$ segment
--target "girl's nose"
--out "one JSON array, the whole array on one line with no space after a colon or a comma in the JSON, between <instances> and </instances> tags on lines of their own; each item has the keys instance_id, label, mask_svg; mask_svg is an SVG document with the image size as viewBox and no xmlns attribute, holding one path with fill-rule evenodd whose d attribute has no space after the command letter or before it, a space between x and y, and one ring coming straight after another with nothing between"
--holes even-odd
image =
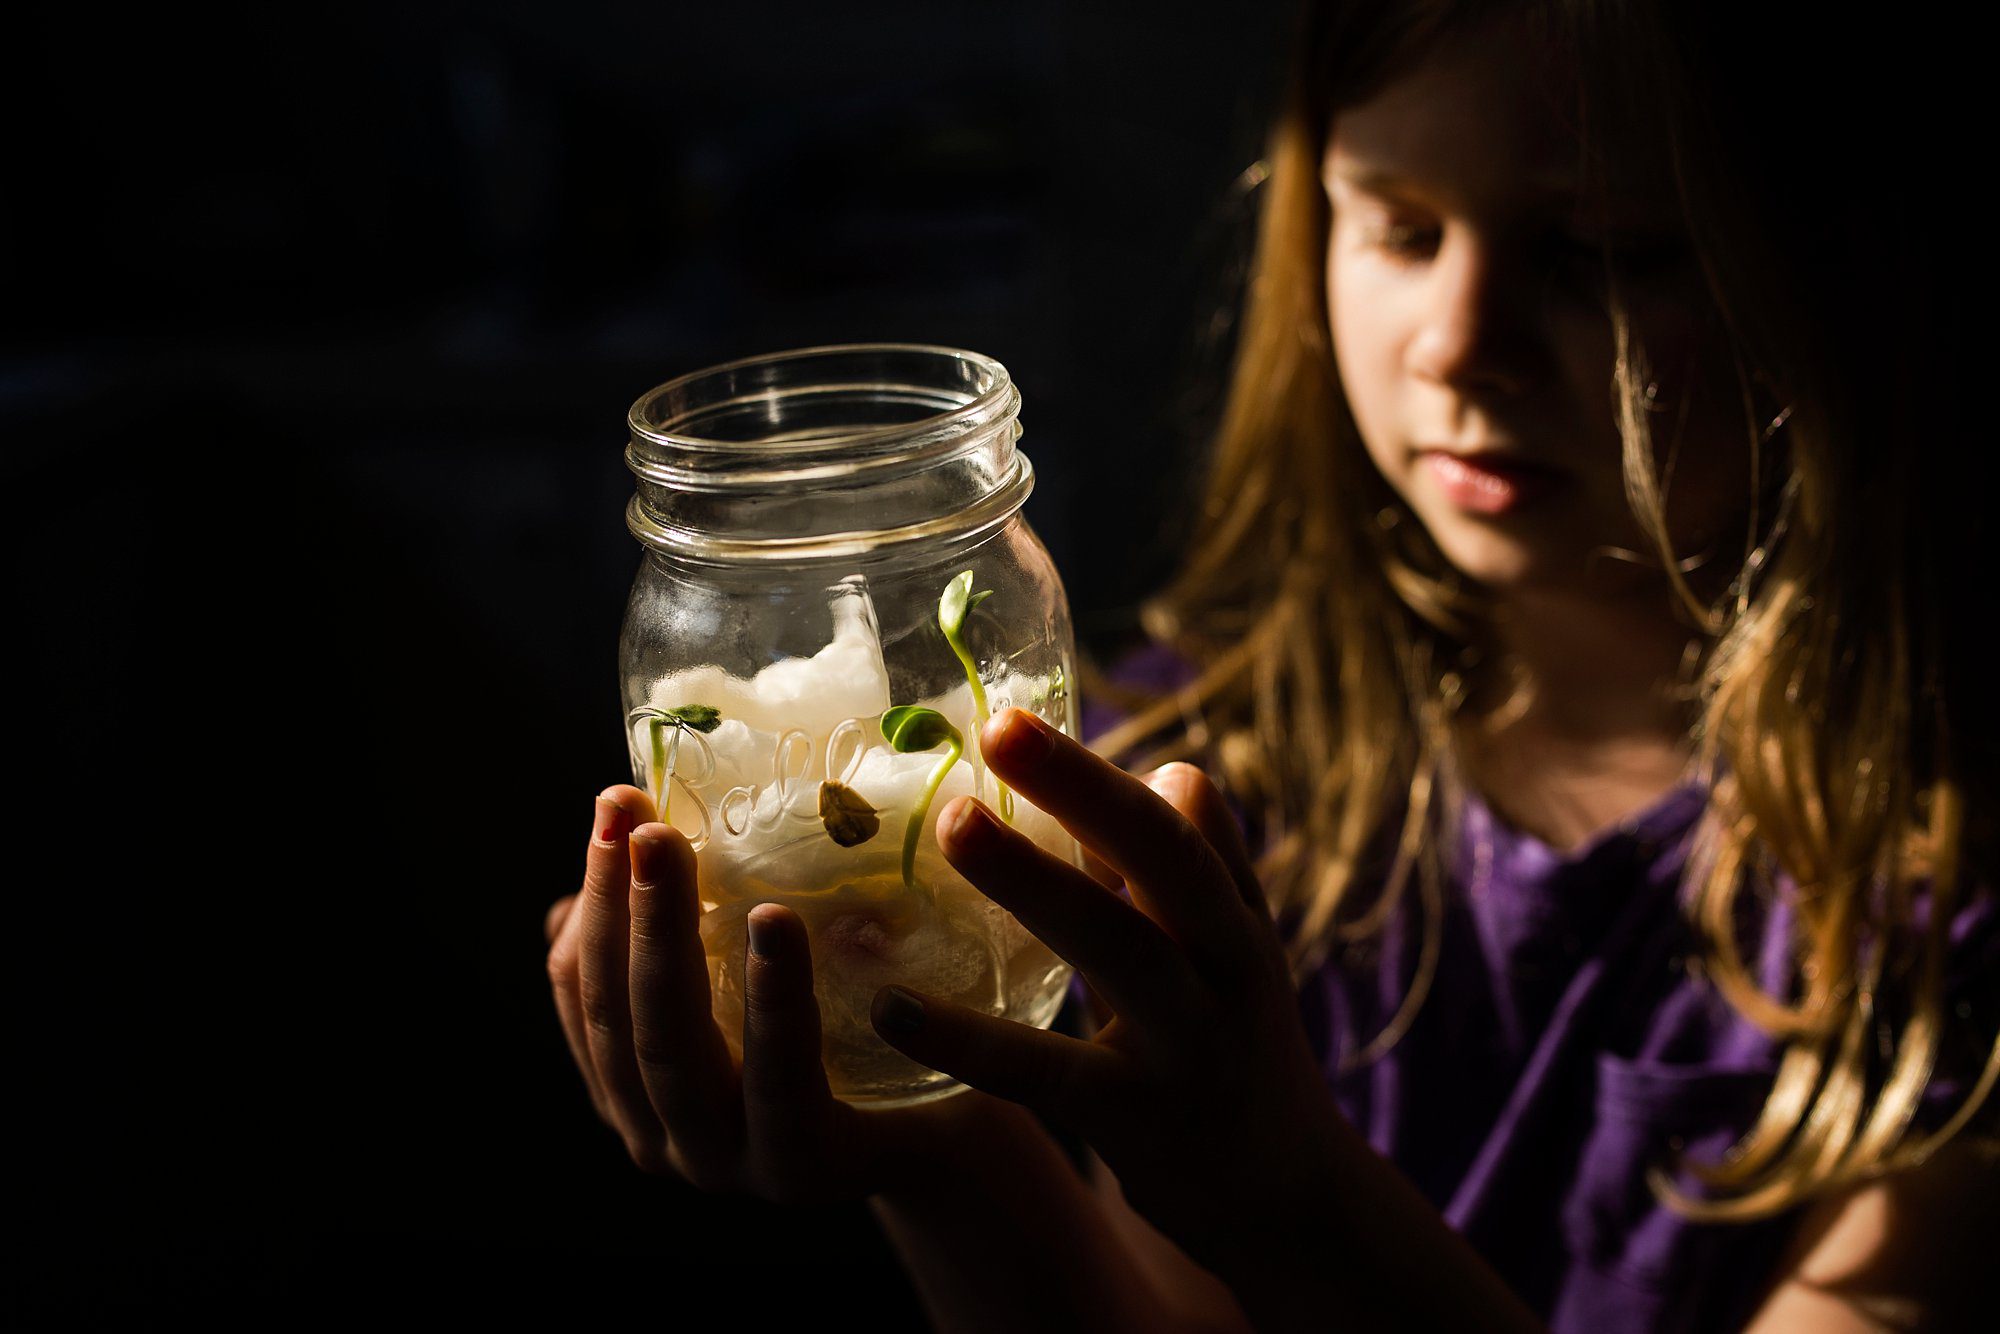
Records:
<instances>
[{"instance_id":1,"label":"girl's nose","mask_svg":"<svg viewBox=\"0 0 2000 1334\"><path fill-rule=\"evenodd\" d=\"M1407 347L1407 366L1417 377L1460 392L1512 396L1524 393L1532 384L1532 333L1518 279L1492 244L1461 231L1440 249L1429 271L1431 290L1422 326Z\"/></svg>"}]
</instances>

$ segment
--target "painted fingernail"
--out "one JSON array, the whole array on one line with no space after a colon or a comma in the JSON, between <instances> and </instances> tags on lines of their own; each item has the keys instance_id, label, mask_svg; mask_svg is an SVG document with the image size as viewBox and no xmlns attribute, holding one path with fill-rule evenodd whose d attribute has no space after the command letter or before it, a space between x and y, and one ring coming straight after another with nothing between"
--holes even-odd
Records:
<instances>
[{"instance_id":1,"label":"painted fingernail","mask_svg":"<svg viewBox=\"0 0 2000 1334\"><path fill-rule=\"evenodd\" d=\"M770 915L760 916L753 912L748 917L749 944L751 952L758 957L767 959L775 956L780 948L778 926Z\"/></svg>"},{"instance_id":2,"label":"painted fingernail","mask_svg":"<svg viewBox=\"0 0 2000 1334\"><path fill-rule=\"evenodd\" d=\"M912 994L899 987L891 986L879 993L875 1007L874 1022L878 1028L903 1036L913 1035L921 1029L924 1019L924 1005Z\"/></svg>"},{"instance_id":3,"label":"painted fingernail","mask_svg":"<svg viewBox=\"0 0 2000 1334\"><path fill-rule=\"evenodd\" d=\"M595 821L597 829L595 837L598 841L608 843L614 841L622 826L624 811L615 803L599 795L595 800Z\"/></svg>"}]
</instances>

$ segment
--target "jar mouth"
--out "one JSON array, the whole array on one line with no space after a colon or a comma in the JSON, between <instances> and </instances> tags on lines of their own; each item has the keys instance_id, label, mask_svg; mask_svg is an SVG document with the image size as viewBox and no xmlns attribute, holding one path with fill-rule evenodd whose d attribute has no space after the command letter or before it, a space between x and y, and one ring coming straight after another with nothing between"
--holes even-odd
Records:
<instances>
[{"instance_id":1,"label":"jar mouth","mask_svg":"<svg viewBox=\"0 0 2000 1334\"><path fill-rule=\"evenodd\" d=\"M778 465L836 450L852 458L921 449L928 441L956 439L1002 415L1018 411L1019 396L1003 364L980 354L935 344L876 343L819 346L761 355L705 368L661 384L640 397L627 413L635 453L663 463L677 454L684 464L704 456L756 456ZM842 422L843 410L857 419Z\"/></svg>"},{"instance_id":2,"label":"jar mouth","mask_svg":"<svg viewBox=\"0 0 2000 1334\"><path fill-rule=\"evenodd\" d=\"M707 368L657 386L632 404L626 462L639 484L626 518L633 535L653 549L696 560L784 560L861 556L879 547L986 531L1018 510L1034 484L1032 466L1018 449L1020 394L1002 363L974 352L926 344L874 343L814 347L753 357Z\"/></svg>"}]
</instances>

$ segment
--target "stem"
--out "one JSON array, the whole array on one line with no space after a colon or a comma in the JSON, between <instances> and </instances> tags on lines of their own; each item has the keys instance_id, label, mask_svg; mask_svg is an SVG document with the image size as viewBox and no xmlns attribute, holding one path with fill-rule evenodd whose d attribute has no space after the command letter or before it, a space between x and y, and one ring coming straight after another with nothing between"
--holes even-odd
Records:
<instances>
[{"instance_id":1,"label":"stem","mask_svg":"<svg viewBox=\"0 0 2000 1334\"><path fill-rule=\"evenodd\" d=\"M648 719L651 736L651 777L654 790L653 796L656 812L660 812L660 818L664 821L665 775L667 763L663 742L664 720L656 717Z\"/></svg>"},{"instance_id":2,"label":"stem","mask_svg":"<svg viewBox=\"0 0 2000 1334\"><path fill-rule=\"evenodd\" d=\"M989 715L987 698L975 665L960 636L955 634L947 636L948 643L964 668L971 690L978 722L983 724Z\"/></svg>"},{"instance_id":3,"label":"stem","mask_svg":"<svg viewBox=\"0 0 2000 1334\"><path fill-rule=\"evenodd\" d=\"M962 757L962 747L956 742L950 742L946 755L931 773L924 792L907 825L902 858L902 874L906 889L914 889L914 859L924 819L941 783L952 767Z\"/></svg>"},{"instance_id":4,"label":"stem","mask_svg":"<svg viewBox=\"0 0 2000 1334\"><path fill-rule=\"evenodd\" d=\"M975 710L974 731L975 735L981 730L990 716L987 698L975 664L959 634L946 634L947 642L962 665L971 690ZM1005 784L995 776L998 808L1004 822L1011 824L1013 817L1013 801L1011 792ZM973 763L976 774L984 771L983 761L975 755Z\"/></svg>"},{"instance_id":5,"label":"stem","mask_svg":"<svg viewBox=\"0 0 2000 1334\"><path fill-rule=\"evenodd\" d=\"M668 806L671 801L671 784L677 763L678 752L685 730L684 726L676 725L670 750L666 758L666 775L662 785L664 796L663 800L657 804L658 818L662 823L668 822Z\"/></svg>"}]
</instances>

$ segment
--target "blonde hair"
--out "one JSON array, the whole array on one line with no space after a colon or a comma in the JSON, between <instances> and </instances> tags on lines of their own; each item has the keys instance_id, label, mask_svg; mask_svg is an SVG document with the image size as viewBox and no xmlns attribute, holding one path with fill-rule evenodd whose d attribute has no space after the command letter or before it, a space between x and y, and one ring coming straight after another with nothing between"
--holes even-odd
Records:
<instances>
[{"instance_id":1,"label":"blonde hair","mask_svg":"<svg viewBox=\"0 0 2000 1334\"><path fill-rule=\"evenodd\" d=\"M1611 283L1609 305L1618 354L1615 396L1629 500L1696 644L1681 683L1689 731L1711 792L1687 875L1704 976L1743 1014L1784 1042L1779 1070L1760 1117L1693 1199L1656 1174L1655 1189L1689 1215L1739 1220L1767 1216L1848 1183L1922 1161L1975 1115L2000 1072L2000 1042L1982 1034L1975 1087L1941 1130L1917 1137L1911 1121L1940 1056L1947 932L1975 868L1991 873L1992 825L1968 823L1968 794L1992 792L1991 760L1963 742L1941 681L1959 679L1967 646L1946 636L1939 549L1905 521L1918 497L1892 396L1909 384L1886 383L1879 402L1839 358L1845 323L1812 329L1796 289L1824 276L1826 259L1783 231L1789 219L1728 157L1731 132L1779 101L1735 109L1670 53L1698 49L1671 5L1622 7L1614 24L1579 0L1533 8L1549 40L1568 44L1583 87L1582 127L1650 105L1680 183L1712 300L1738 356L1753 495L1741 564L1722 587L1672 549L1648 425L1646 367ZM1147 635L1199 665L1196 680L1100 737L1096 747L1137 767L1198 755L1266 832L1259 868L1299 978L1349 944L1370 939L1414 895L1426 929L1414 979L1400 1010L1356 1059L1376 1057L1408 1029L1436 969L1446 849L1465 784L1455 758L1455 731L1491 725L1522 703L1492 645L1487 601L1457 574L1369 461L1338 385L1322 276L1330 212L1318 175L1333 112L1362 101L1441 36L1501 6L1445 2L1310 8L1289 95L1268 141L1254 261L1195 534L1175 578L1140 609ZM1750 972L1736 934L1745 894L1768 896L1779 871L1796 884L1796 997L1768 994ZM1864 533L1836 528L1866 486L1879 519Z\"/></svg>"}]
</instances>

